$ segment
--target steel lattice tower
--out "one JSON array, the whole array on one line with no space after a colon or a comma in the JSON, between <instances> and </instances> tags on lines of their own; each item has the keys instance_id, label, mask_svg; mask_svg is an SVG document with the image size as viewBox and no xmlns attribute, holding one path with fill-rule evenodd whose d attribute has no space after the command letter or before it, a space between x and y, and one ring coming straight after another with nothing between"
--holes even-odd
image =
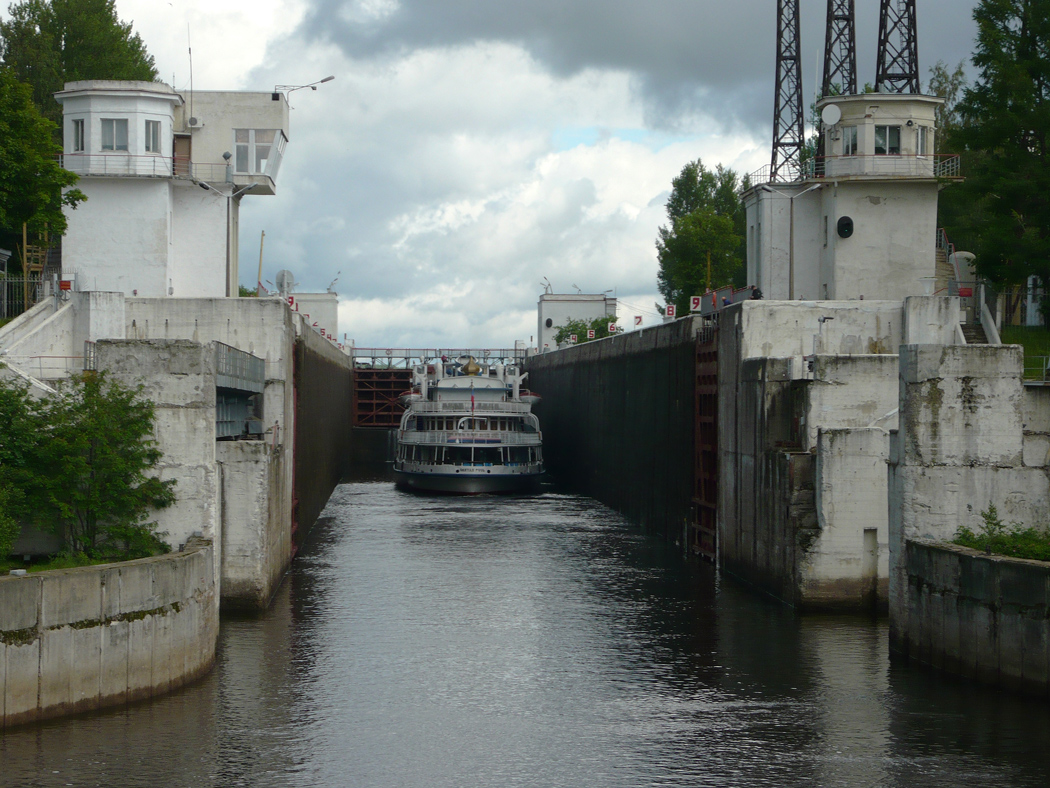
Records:
<instances>
[{"instance_id":1,"label":"steel lattice tower","mask_svg":"<svg viewBox=\"0 0 1050 788\"><path fill-rule=\"evenodd\" d=\"M778 0L777 24L778 38L772 157L770 175L770 181L792 181L801 178L801 153L804 142L804 125L800 50L800 25L799 0Z\"/></svg>"},{"instance_id":2,"label":"steel lattice tower","mask_svg":"<svg viewBox=\"0 0 1050 788\"><path fill-rule=\"evenodd\" d=\"M854 0L828 0L825 52L821 96L825 97L833 94L852 95L857 94L857 69L855 27L855 7Z\"/></svg>"},{"instance_id":3,"label":"steel lattice tower","mask_svg":"<svg viewBox=\"0 0 1050 788\"><path fill-rule=\"evenodd\" d=\"M876 88L879 92L892 93L920 93L919 79L916 16L916 0L881 0Z\"/></svg>"}]
</instances>

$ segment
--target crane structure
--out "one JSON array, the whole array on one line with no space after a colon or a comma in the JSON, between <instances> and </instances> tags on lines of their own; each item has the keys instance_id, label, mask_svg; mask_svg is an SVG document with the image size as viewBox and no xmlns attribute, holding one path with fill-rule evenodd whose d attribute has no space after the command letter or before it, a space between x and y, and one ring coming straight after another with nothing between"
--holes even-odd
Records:
<instances>
[{"instance_id":1,"label":"crane structure","mask_svg":"<svg viewBox=\"0 0 1050 788\"><path fill-rule=\"evenodd\" d=\"M855 0L828 0L824 66L820 95L824 97L832 95L854 95L858 94L857 74L855 8Z\"/></svg>"},{"instance_id":2,"label":"crane structure","mask_svg":"<svg viewBox=\"0 0 1050 788\"><path fill-rule=\"evenodd\" d=\"M804 125L800 45L800 25L799 0L778 0L777 21L778 44L777 48L773 143L770 176L770 182L800 180L802 173L801 155L804 143Z\"/></svg>"},{"instance_id":3,"label":"crane structure","mask_svg":"<svg viewBox=\"0 0 1050 788\"><path fill-rule=\"evenodd\" d=\"M877 92L920 94L916 16L916 0L881 0L876 79Z\"/></svg>"}]
</instances>

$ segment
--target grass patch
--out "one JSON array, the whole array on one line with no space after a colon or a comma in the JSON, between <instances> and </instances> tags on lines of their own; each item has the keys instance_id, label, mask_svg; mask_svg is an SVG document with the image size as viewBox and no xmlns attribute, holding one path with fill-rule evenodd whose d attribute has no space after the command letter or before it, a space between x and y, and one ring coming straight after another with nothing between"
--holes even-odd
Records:
<instances>
[{"instance_id":1,"label":"grass patch","mask_svg":"<svg viewBox=\"0 0 1050 788\"><path fill-rule=\"evenodd\" d=\"M1024 527L1019 523L1013 523L1009 527L1000 520L995 505L990 505L988 509L980 514L984 522L978 533L965 526L960 528L953 542L958 545L999 555L1045 561L1050 561L1050 533L1038 530L1033 527Z\"/></svg>"},{"instance_id":2,"label":"grass patch","mask_svg":"<svg viewBox=\"0 0 1050 788\"><path fill-rule=\"evenodd\" d=\"M1050 331L1043 327L1034 327L1003 325L1001 332L1001 339L1004 344L1015 344L1022 345L1024 349L1024 367L1026 379L1043 379L1045 357L1050 357Z\"/></svg>"},{"instance_id":3,"label":"grass patch","mask_svg":"<svg viewBox=\"0 0 1050 788\"><path fill-rule=\"evenodd\" d=\"M61 569L67 569L108 563L112 563L118 559L108 558L91 558L82 553L70 555L64 554L51 557L45 560L36 560L29 562L14 558L0 559L0 575L7 575L11 569L25 569L31 573Z\"/></svg>"}]
</instances>

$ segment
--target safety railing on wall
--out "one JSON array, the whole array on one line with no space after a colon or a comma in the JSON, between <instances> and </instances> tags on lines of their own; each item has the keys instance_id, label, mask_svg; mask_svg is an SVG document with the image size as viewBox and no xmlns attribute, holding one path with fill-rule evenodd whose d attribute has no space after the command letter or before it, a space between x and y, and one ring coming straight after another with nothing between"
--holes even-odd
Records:
<instances>
[{"instance_id":1,"label":"safety railing on wall","mask_svg":"<svg viewBox=\"0 0 1050 788\"><path fill-rule=\"evenodd\" d=\"M40 301L43 296L43 287L42 282L35 278L27 280L20 277L16 278L0 276L0 319L10 319L18 316Z\"/></svg>"},{"instance_id":2,"label":"safety railing on wall","mask_svg":"<svg viewBox=\"0 0 1050 788\"><path fill-rule=\"evenodd\" d=\"M499 431L429 431L425 432L409 431L402 433L401 442L422 445L541 445L541 436L537 433L526 433Z\"/></svg>"},{"instance_id":3,"label":"safety railing on wall","mask_svg":"<svg viewBox=\"0 0 1050 788\"><path fill-rule=\"evenodd\" d=\"M245 392L262 393L265 386L265 360L220 342L215 342L216 356L216 387Z\"/></svg>"},{"instance_id":4,"label":"safety railing on wall","mask_svg":"<svg viewBox=\"0 0 1050 788\"><path fill-rule=\"evenodd\" d=\"M894 154L830 156L814 157L803 164L804 177L818 179L860 177L915 178L939 178L952 179L961 177L961 160L958 154L940 154L923 156Z\"/></svg>"},{"instance_id":5,"label":"safety railing on wall","mask_svg":"<svg viewBox=\"0 0 1050 788\"><path fill-rule=\"evenodd\" d=\"M525 359L526 353L525 348L503 349L436 348L417 349L413 348L369 348L355 347L350 349L350 354L353 358L355 366L370 366L376 368L405 368L436 359L455 360L468 356L473 357L478 363L517 363Z\"/></svg>"},{"instance_id":6,"label":"safety railing on wall","mask_svg":"<svg viewBox=\"0 0 1050 788\"><path fill-rule=\"evenodd\" d=\"M1024 359L1024 366L1023 377L1026 382L1037 382L1045 384L1050 383L1050 356L1026 356Z\"/></svg>"},{"instance_id":7,"label":"safety railing on wall","mask_svg":"<svg viewBox=\"0 0 1050 788\"><path fill-rule=\"evenodd\" d=\"M97 176L126 176L168 178L172 177L211 182L225 182L231 179L230 167L226 164L196 163L186 158L155 155L134 155L124 152L108 153L66 153L59 156L60 167L80 175Z\"/></svg>"}]
</instances>

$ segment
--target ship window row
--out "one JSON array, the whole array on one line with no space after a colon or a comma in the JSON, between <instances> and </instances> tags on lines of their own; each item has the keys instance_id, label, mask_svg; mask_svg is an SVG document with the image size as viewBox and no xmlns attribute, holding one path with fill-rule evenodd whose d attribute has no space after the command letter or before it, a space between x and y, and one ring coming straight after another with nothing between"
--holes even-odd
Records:
<instances>
[{"instance_id":1,"label":"ship window row","mask_svg":"<svg viewBox=\"0 0 1050 788\"><path fill-rule=\"evenodd\" d=\"M403 445L400 450L401 461L420 462L426 464L471 465L515 465L541 462L542 456L540 447L457 447L435 446Z\"/></svg>"},{"instance_id":2,"label":"ship window row","mask_svg":"<svg viewBox=\"0 0 1050 788\"><path fill-rule=\"evenodd\" d=\"M495 417L478 417L465 419L461 416L443 417L439 416L433 417L419 417L418 426L419 431L453 431L457 430L484 431L519 432L523 431L522 419Z\"/></svg>"}]
</instances>

